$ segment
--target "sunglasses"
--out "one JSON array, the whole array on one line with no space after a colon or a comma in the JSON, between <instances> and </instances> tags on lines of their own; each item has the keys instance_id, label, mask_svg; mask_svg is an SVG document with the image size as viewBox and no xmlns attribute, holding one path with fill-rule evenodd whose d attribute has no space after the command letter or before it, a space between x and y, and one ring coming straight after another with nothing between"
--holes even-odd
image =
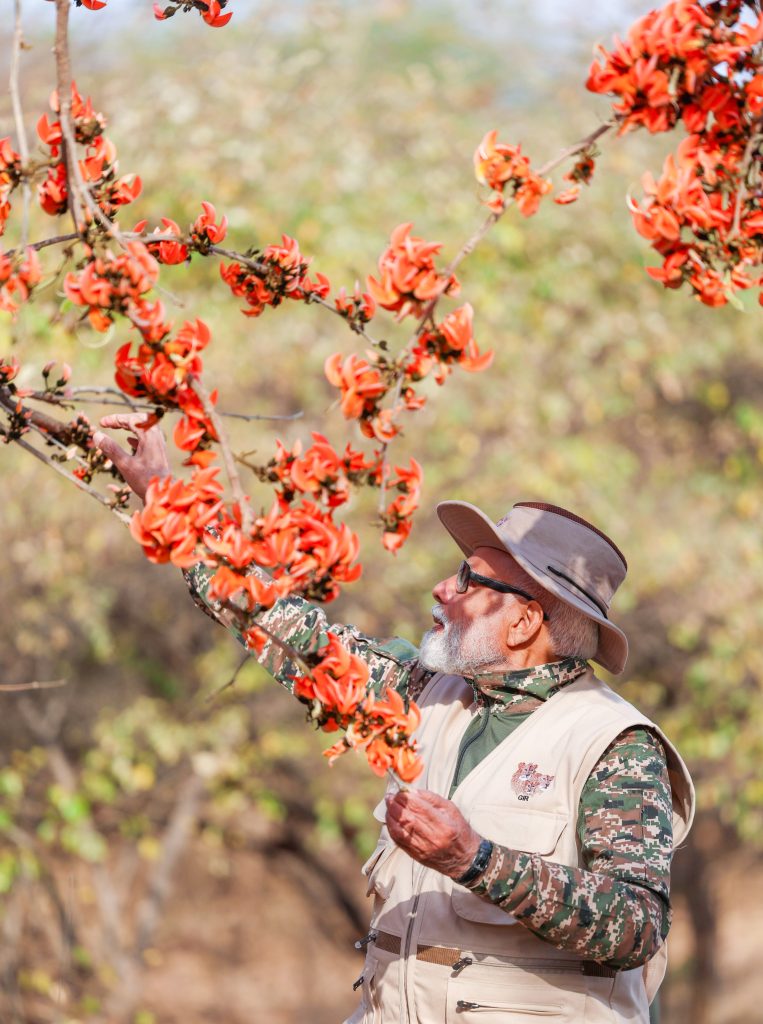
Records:
<instances>
[{"instance_id":1,"label":"sunglasses","mask_svg":"<svg viewBox=\"0 0 763 1024\"><path fill-rule=\"evenodd\" d=\"M511 593L523 597L529 601L535 601L539 603L537 598L525 591L498 580L484 576L474 571L465 559L460 565L456 577L456 592L462 594L466 592L471 582L481 585L502 593ZM548 621L548 616L544 610L543 618Z\"/></svg>"}]
</instances>

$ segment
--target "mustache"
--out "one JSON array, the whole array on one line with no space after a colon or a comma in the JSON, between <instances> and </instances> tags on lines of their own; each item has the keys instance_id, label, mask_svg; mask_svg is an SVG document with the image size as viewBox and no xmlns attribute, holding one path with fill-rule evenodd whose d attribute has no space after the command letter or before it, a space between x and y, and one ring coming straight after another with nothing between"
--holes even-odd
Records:
<instances>
[{"instance_id":1,"label":"mustache","mask_svg":"<svg viewBox=\"0 0 763 1024\"><path fill-rule=\"evenodd\" d=\"M431 611L432 616L435 622L444 626L448 623L442 605L434 605Z\"/></svg>"}]
</instances>

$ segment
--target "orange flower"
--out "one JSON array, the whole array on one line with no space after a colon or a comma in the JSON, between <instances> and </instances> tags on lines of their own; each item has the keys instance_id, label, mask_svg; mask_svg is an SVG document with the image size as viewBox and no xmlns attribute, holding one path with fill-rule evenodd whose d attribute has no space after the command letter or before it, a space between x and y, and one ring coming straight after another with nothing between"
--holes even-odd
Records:
<instances>
[{"instance_id":1,"label":"orange flower","mask_svg":"<svg viewBox=\"0 0 763 1024\"><path fill-rule=\"evenodd\" d=\"M227 217L223 216L218 225L216 221L216 209L211 203L202 201L203 212L194 223L191 228L191 238L196 248L205 253L211 244L217 244L225 239L228 224Z\"/></svg>"},{"instance_id":2,"label":"orange flower","mask_svg":"<svg viewBox=\"0 0 763 1024\"><path fill-rule=\"evenodd\" d=\"M429 301L443 294L456 295L460 287L456 277L439 273L434 265L434 257L442 248L441 243L429 243L418 237L410 235L412 223L404 223L395 228L391 236L390 243L379 259L380 281L369 275L367 284L370 295L383 308L397 312L399 321L408 315L419 316Z\"/></svg>"},{"instance_id":3,"label":"orange flower","mask_svg":"<svg viewBox=\"0 0 763 1024\"><path fill-rule=\"evenodd\" d=\"M324 365L324 372L329 382L342 391L341 408L344 418L353 419L374 413L380 400L388 391L388 384L384 381L378 368L371 363L376 360L375 354L371 352L366 359L352 353L343 361L340 353L335 353L327 359Z\"/></svg>"}]
</instances>

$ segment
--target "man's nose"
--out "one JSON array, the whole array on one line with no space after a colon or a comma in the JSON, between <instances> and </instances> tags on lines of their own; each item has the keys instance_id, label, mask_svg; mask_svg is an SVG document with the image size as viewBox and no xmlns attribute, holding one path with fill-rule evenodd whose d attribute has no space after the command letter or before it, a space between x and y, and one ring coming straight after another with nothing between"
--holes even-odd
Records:
<instances>
[{"instance_id":1,"label":"man's nose","mask_svg":"<svg viewBox=\"0 0 763 1024\"><path fill-rule=\"evenodd\" d=\"M446 604L450 600L455 593L455 574L438 582L432 591L434 597L440 604Z\"/></svg>"}]
</instances>

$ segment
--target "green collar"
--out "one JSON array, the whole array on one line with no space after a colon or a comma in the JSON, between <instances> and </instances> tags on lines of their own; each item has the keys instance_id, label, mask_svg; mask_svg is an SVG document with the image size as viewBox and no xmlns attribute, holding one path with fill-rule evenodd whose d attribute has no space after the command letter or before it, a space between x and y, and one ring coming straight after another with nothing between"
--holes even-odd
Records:
<instances>
[{"instance_id":1,"label":"green collar","mask_svg":"<svg viewBox=\"0 0 763 1024\"><path fill-rule=\"evenodd\" d=\"M467 680L473 686L476 702L483 706L496 703L500 705L515 704L519 698L530 696L545 701L561 687L582 675L588 668L588 662L578 657L570 657L560 661L502 673L487 673L475 675Z\"/></svg>"}]
</instances>

